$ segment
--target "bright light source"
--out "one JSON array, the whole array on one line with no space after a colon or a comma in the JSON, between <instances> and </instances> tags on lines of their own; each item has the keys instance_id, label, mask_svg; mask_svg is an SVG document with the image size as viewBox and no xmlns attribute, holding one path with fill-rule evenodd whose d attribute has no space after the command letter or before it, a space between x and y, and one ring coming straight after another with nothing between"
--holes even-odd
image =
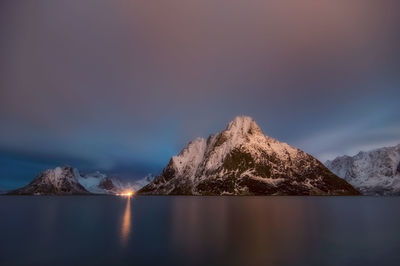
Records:
<instances>
[{"instance_id":1,"label":"bright light source","mask_svg":"<svg viewBox=\"0 0 400 266\"><path fill-rule=\"evenodd\" d=\"M133 191L126 191L124 192L119 194L115 194L119 196L130 197L133 195Z\"/></svg>"}]
</instances>

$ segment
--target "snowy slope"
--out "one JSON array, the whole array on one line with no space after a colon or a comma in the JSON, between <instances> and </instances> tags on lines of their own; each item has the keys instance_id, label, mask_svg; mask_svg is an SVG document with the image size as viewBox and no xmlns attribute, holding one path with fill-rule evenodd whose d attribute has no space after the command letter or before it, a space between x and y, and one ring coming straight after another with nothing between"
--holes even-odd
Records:
<instances>
[{"instance_id":1,"label":"snowy slope","mask_svg":"<svg viewBox=\"0 0 400 266\"><path fill-rule=\"evenodd\" d=\"M29 195L30 194L89 194L89 192L79 183L78 179L80 175L78 170L74 169L69 166L62 167L57 167L54 169L50 169L45 171L40 174L30 183L26 186L16 190L9 193L11 194L25 194Z\"/></svg>"},{"instance_id":2,"label":"snowy slope","mask_svg":"<svg viewBox=\"0 0 400 266\"><path fill-rule=\"evenodd\" d=\"M327 161L325 164L330 170L347 181L366 195L400 195L400 144L393 147L387 147L365 152L361 152L352 157L348 156L341 156L331 161Z\"/></svg>"},{"instance_id":3,"label":"snowy slope","mask_svg":"<svg viewBox=\"0 0 400 266\"><path fill-rule=\"evenodd\" d=\"M78 179L80 183L90 192L96 194L116 194L124 192L126 190L131 190L135 192L148 184L155 178L150 174L141 179L130 182L123 182L115 177L110 177L105 174L98 172L94 172L94 173L83 175Z\"/></svg>"},{"instance_id":4,"label":"snowy slope","mask_svg":"<svg viewBox=\"0 0 400 266\"><path fill-rule=\"evenodd\" d=\"M118 179L109 177L105 174L101 173L97 171L97 172L92 173L79 176L78 180L81 185L87 190L92 193L97 194L116 194L121 192L124 188L124 186Z\"/></svg>"},{"instance_id":5,"label":"snowy slope","mask_svg":"<svg viewBox=\"0 0 400 266\"><path fill-rule=\"evenodd\" d=\"M240 195L271 195L350 194L358 193L352 186L332 173L316 159L300 150L278 141L265 135L252 118L245 116L239 116L229 123L225 130L215 135L211 135L207 140L200 138L194 140L176 156L172 157L168 165L154 181L140 190L140 194L178 194L201 195L219 195L223 194Z\"/></svg>"},{"instance_id":6,"label":"snowy slope","mask_svg":"<svg viewBox=\"0 0 400 266\"><path fill-rule=\"evenodd\" d=\"M10 194L26 194L28 195L33 194L40 195L44 194L46 195L53 194L51 195L66 194L115 194L119 193L124 189L124 185L118 179L107 177L107 175L98 172L82 175L78 169L66 166L65 166L47 170L41 173L30 183L24 187L10 192Z\"/></svg>"},{"instance_id":7,"label":"snowy slope","mask_svg":"<svg viewBox=\"0 0 400 266\"><path fill-rule=\"evenodd\" d=\"M150 174L148 174L148 175L141 179L134 181L132 184L128 184L129 187L135 192L139 191L141 188L147 185L154 180L154 176Z\"/></svg>"}]
</instances>

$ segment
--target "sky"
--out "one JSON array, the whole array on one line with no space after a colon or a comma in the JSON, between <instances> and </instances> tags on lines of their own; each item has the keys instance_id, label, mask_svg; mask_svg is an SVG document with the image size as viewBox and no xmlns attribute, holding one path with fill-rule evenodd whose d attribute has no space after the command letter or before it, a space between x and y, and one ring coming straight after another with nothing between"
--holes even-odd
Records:
<instances>
[{"instance_id":1,"label":"sky","mask_svg":"<svg viewBox=\"0 0 400 266\"><path fill-rule=\"evenodd\" d=\"M0 8L0 189L9 189L25 185L41 170L67 164L86 172L98 170L125 178L138 179L150 173L156 174L192 139L220 131L237 115L248 115L253 117L266 134L304 150L322 161L342 155L400 143L400 60L399 1L322 0L318 1L202 0L138 1L78 0L64 1L52 0L30 1L1 0Z\"/></svg>"}]
</instances>

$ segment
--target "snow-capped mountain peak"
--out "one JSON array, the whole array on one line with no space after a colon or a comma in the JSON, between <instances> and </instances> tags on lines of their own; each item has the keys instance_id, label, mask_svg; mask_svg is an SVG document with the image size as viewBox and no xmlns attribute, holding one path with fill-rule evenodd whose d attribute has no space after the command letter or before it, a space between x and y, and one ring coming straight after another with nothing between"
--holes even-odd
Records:
<instances>
[{"instance_id":1,"label":"snow-capped mountain peak","mask_svg":"<svg viewBox=\"0 0 400 266\"><path fill-rule=\"evenodd\" d=\"M110 178L105 174L98 171L95 171L97 172L81 175L80 175L78 179L80 184L82 184L83 187L90 192L94 194L115 194L121 192L122 189L123 191L123 186L120 181L114 178Z\"/></svg>"},{"instance_id":2,"label":"snow-capped mountain peak","mask_svg":"<svg viewBox=\"0 0 400 266\"><path fill-rule=\"evenodd\" d=\"M57 167L54 169L50 169L45 171L45 172L42 176L42 181L53 185L56 187L61 187L63 184L63 182L68 182L71 184L75 184L79 181L77 181L77 177L79 177L79 173L78 169L71 167L67 165L62 167Z\"/></svg>"},{"instance_id":3,"label":"snow-capped mountain peak","mask_svg":"<svg viewBox=\"0 0 400 266\"><path fill-rule=\"evenodd\" d=\"M66 166L46 170L41 173L26 186L16 190L9 192L9 194L28 195L42 195L75 194L119 194L126 190L132 190L136 191L149 183L153 180L153 175L148 175L142 179L134 181L132 184L123 182L116 177L112 177L98 171L87 174L81 174L78 169Z\"/></svg>"},{"instance_id":4,"label":"snow-capped mountain peak","mask_svg":"<svg viewBox=\"0 0 400 266\"><path fill-rule=\"evenodd\" d=\"M81 174L78 169L66 166L46 170L40 174L26 186L10 192L10 194L28 194L26 195L35 194L41 195L76 194L115 194L123 190L124 186L119 180L109 177L105 174L98 172L99 171L89 174Z\"/></svg>"},{"instance_id":5,"label":"snow-capped mountain peak","mask_svg":"<svg viewBox=\"0 0 400 266\"><path fill-rule=\"evenodd\" d=\"M79 183L78 179L80 176L79 171L69 166L65 166L61 167L57 167L53 169L49 169L45 171L40 174L30 183L26 186L20 189L13 191L12 194L85 194L90 193Z\"/></svg>"},{"instance_id":6,"label":"snow-capped mountain peak","mask_svg":"<svg viewBox=\"0 0 400 266\"><path fill-rule=\"evenodd\" d=\"M253 119L247 116L238 116L220 133L209 136L207 140L199 138L189 143L178 155L173 157L160 176L147 186L141 189L138 193L151 194L193 194L198 195L213 194L238 194L242 195L253 194L355 194L359 193L347 183L333 174L316 159L300 150L278 141L263 134L260 128Z\"/></svg>"},{"instance_id":7,"label":"snow-capped mountain peak","mask_svg":"<svg viewBox=\"0 0 400 266\"><path fill-rule=\"evenodd\" d=\"M229 123L225 130L225 134L226 134L231 137L239 136L243 136L249 134L263 134L261 129L256 123L253 118L252 118L248 116L237 116L234 120Z\"/></svg>"},{"instance_id":8,"label":"snow-capped mountain peak","mask_svg":"<svg viewBox=\"0 0 400 266\"><path fill-rule=\"evenodd\" d=\"M80 185L77 178L80 176L79 171L79 170L70 166L66 165L67 166L57 167L56 168L47 170L43 173L36 179L38 179L44 184L51 185L58 189L62 189L64 185L65 186L68 185L72 187Z\"/></svg>"},{"instance_id":9,"label":"snow-capped mountain peak","mask_svg":"<svg viewBox=\"0 0 400 266\"><path fill-rule=\"evenodd\" d=\"M359 189L365 194L372 195L389 195L400 194L400 145L390 147L386 147L365 152L364 150L353 156L341 156L331 161L327 161L325 164L330 170L347 181L354 186Z\"/></svg>"}]
</instances>

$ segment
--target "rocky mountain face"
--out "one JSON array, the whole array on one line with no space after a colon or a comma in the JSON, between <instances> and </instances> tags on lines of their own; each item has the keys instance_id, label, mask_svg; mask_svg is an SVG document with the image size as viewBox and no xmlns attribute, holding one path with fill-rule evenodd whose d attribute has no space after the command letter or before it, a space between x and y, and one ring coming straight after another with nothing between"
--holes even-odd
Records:
<instances>
[{"instance_id":1,"label":"rocky mountain face","mask_svg":"<svg viewBox=\"0 0 400 266\"><path fill-rule=\"evenodd\" d=\"M148 175L141 179L135 181L129 185L135 192L140 190L143 187L147 185L153 181L155 177L153 175L149 174Z\"/></svg>"},{"instance_id":2,"label":"rocky mountain face","mask_svg":"<svg viewBox=\"0 0 400 266\"><path fill-rule=\"evenodd\" d=\"M78 176L78 180L81 185L85 187L85 189L94 194L114 194L119 193L124 189L124 185L116 178L113 178L106 175L97 171L97 172L81 175Z\"/></svg>"},{"instance_id":3,"label":"rocky mountain face","mask_svg":"<svg viewBox=\"0 0 400 266\"><path fill-rule=\"evenodd\" d=\"M86 174L81 174L78 169L67 166L47 170L41 173L30 183L24 187L10 192L7 194L28 195L57 195L80 194L116 194L121 193L126 190L131 190L136 191L151 182L153 179L152 175L147 176L142 179L134 181L132 184L127 183L123 183L117 178L108 176L105 174L97 172Z\"/></svg>"},{"instance_id":4,"label":"rocky mountain face","mask_svg":"<svg viewBox=\"0 0 400 266\"><path fill-rule=\"evenodd\" d=\"M74 169L69 166L62 167L58 167L54 169L50 169L45 171L40 174L30 183L26 186L9 193L12 194L24 195L45 194L89 194L90 192L83 186L78 182L79 172L75 169Z\"/></svg>"},{"instance_id":5,"label":"rocky mountain face","mask_svg":"<svg viewBox=\"0 0 400 266\"><path fill-rule=\"evenodd\" d=\"M264 135L262 131L252 118L244 116L235 118L221 133L209 136L207 140L199 138L191 142L183 149L179 155L173 157L160 175L151 183L139 190L138 194L174 195L356 195L360 193L344 180L338 177L330 171L320 162L310 155L298 149Z\"/></svg>"},{"instance_id":6,"label":"rocky mountain face","mask_svg":"<svg viewBox=\"0 0 400 266\"><path fill-rule=\"evenodd\" d=\"M341 156L331 161L327 161L325 164L330 170L347 181L366 195L400 195L400 144L393 147L387 147L365 152L361 152L354 156Z\"/></svg>"}]
</instances>

